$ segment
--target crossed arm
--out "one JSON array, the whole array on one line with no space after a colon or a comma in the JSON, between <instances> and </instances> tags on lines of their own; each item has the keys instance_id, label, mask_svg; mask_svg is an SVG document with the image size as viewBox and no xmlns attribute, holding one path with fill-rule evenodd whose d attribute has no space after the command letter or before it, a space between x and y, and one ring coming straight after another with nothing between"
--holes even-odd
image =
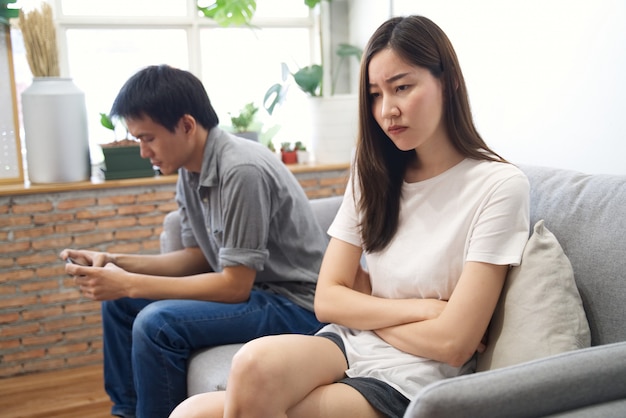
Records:
<instances>
[{"instance_id":1,"label":"crossed arm","mask_svg":"<svg viewBox=\"0 0 626 418\"><path fill-rule=\"evenodd\" d=\"M315 311L320 321L337 323L354 329L371 330L388 343L405 352L458 366L464 364L478 349L495 308L503 286L508 266L474 262L466 262L456 287L449 301L430 299L387 299L373 296L364 281L366 277L360 270L361 249L345 242L331 238L321 269L315 299Z\"/></svg>"}]
</instances>

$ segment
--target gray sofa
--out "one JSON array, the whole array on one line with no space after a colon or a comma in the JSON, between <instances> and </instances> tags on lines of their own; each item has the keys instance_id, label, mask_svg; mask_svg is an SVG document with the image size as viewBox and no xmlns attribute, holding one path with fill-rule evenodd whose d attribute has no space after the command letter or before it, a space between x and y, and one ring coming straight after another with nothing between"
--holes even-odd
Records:
<instances>
[{"instance_id":1,"label":"gray sofa","mask_svg":"<svg viewBox=\"0 0 626 418\"><path fill-rule=\"evenodd\" d=\"M527 165L521 166L531 183L531 226L541 219L545 220L545 226L556 236L572 266L591 332L591 347L559 354L511 366L441 381L427 386L412 402L405 417L536 417L540 416L595 417L626 417L626 176L608 175L589 175L569 170ZM232 356L240 344L209 348L195 353L189 363L188 392L192 394L224 388ZM180 247L178 219L175 212L166 217L161 238L162 252ZM324 229L328 226L342 198L336 197L310 201Z\"/></svg>"}]
</instances>

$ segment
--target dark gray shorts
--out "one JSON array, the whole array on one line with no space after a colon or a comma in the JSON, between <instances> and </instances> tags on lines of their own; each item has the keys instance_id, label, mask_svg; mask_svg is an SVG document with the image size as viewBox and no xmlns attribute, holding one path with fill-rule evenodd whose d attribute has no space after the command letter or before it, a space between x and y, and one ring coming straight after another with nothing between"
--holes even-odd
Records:
<instances>
[{"instance_id":1,"label":"dark gray shorts","mask_svg":"<svg viewBox=\"0 0 626 418\"><path fill-rule=\"evenodd\" d=\"M390 418L401 418L404 414L410 402L410 400L390 385L377 379L366 377L347 377L336 382L346 384L352 387L364 396L367 401L377 410ZM343 341L339 335L331 332L324 332L315 335L331 340L340 348L347 360L345 348Z\"/></svg>"}]
</instances>

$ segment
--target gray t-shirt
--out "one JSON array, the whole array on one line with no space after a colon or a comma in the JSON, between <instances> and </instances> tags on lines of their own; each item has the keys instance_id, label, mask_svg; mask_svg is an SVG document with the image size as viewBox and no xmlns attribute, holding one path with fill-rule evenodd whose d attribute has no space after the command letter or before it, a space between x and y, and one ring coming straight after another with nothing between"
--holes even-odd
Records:
<instances>
[{"instance_id":1,"label":"gray t-shirt","mask_svg":"<svg viewBox=\"0 0 626 418\"><path fill-rule=\"evenodd\" d=\"M200 247L214 271L219 271L228 266L244 265L257 271L254 287L283 295L302 307L312 311L315 287L323 254L328 243L328 237L319 225L303 190L293 175L277 157L261 144L232 135L216 127L210 130L204 152L204 162L200 173L192 173L181 167L177 187L177 200L181 216L182 242L185 247Z\"/></svg>"}]
</instances>

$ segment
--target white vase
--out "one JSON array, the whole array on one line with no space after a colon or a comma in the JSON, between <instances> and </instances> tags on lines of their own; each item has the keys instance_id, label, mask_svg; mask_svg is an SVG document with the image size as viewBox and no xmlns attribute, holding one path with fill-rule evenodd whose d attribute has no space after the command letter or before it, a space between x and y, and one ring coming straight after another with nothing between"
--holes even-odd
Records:
<instances>
[{"instance_id":1,"label":"white vase","mask_svg":"<svg viewBox=\"0 0 626 418\"><path fill-rule=\"evenodd\" d=\"M310 126L312 155L315 162L323 164L344 163L349 163L356 143L358 128L358 99L356 95L337 95L328 97L309 97L309 113L311 120Z\"/></svg>"},{"instance_id":2,"label":"white vase","mask_svg":"<svg viewBox=\"0 0 626 418\"><path fill-rule=\"evenodd\" d=\"M51 77L36 77L31 85L22 94L22 106L28 175L31 183L59 183L90 180L91 170L85 98L84 94L73 82L71 78Z\"/></svg>"}]
</instances>

